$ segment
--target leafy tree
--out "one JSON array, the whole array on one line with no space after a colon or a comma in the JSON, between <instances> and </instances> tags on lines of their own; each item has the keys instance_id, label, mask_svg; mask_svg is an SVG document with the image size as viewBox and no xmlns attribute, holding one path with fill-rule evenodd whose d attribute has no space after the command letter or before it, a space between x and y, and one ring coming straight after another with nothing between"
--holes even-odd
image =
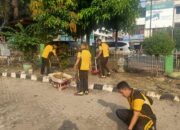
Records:
<instances>
[{"instance_id":1,"label":"leafy tree","mask_svg":"<svg viewBox=\"0 0 180 130\"><path fill-rule=\"evenodd\" d=\"M33 53L36 52L37 48L37 45L42 42L41 41L35 37L33 36L33 32L31 32L31 27L32 29L31 25L28 26L24 28L22 25L23 24L18 23L15 27L17 28L15 29L10 27L6 27L3 29L7 31L5 32L1 32L0 34L5 35L7 37L8 43L11 45L9 46L22 52L23 52L25 60L28 61L32 61L33 57Z\"/></svg>"},{"instance_id":2,"label":"leafy tree","mask_svg":"<svg viewBox=\"0 0 180 130\"><path fill-rule=\"evenodd\" d=\"M118 30L127 30L135 21L135 19L137 15L138 9L137 10L139 0L131 0L133 1L125 0L76 0L78 1L69 0L65 1L61 0L50 0L52 1L44 0L31 0L31 4L30 6L34 20L36 20L42 27L47 33L53 35L58 34L60 29L61 31L69 34L76 38L80 38L80 37L85 35L86 33L87 38L87 42L89 42L90 34L92 31L100 27L105 27L109 29L113 29L117 31L118 33ZM73 30L74 27L74 32Z\"/></svg>"},{"instance_id":3,"label":"leafy tree","mask_svg":"<svg viewBox=\"0 0 180 130\"><path fill-rule=\"evenodd\" d=\"M174 50L175 46L175 43L168 33L169 32L155 32L157 33L153 33L152 37L148 38L144 40L143 46L145 53L149 54L150 55L155 55L156 59L156 76L158 75L159 69L159 56L161 55L166 56L171 55L173 50Z\"/></svg>"},{"instance_id":4,"label":"leafy tree","mask_svg":"<svg viewBox=\"0 0 180 130\"><path fill-rule=\"evenodd\" d=\"M116 33L116 43L117 41L118 31L121 30L125 32L131 29L132 27L135 23L135 19L137 18L138 14L138 12L139 0L122 0L124 1L118 0L111 0L111 4L107 4L105 11L103 20L105 24L105 27L109 29L113 29Z\"/></svg>"},{"instance_id":5,"label":"leafy tree","mask_svg":"<svg viewBox=\"0 0 180 130\"><path fill-rule=\"evenodd\" d=\"M149 38L146 38L143 43L143 47L145 52L150 55L160 56L161 55L165 56L170 55L171 55L173 50L175 47L175 43L172 39L168 34L169 33L163 32L155 32L157 33L153 33L153 36Z\"/></svg>"},{"instance_id":6,"label":"leafy tree","mask_svg":"<svg viewBox=\"0 0 180 130\"><path fill-rule=\"evenodd\" d=\"M125 31L129 29L134 22L135 24L135 18L136 18L138 14L138 10L139 0L98 0L94 0L91 2L91 6L86 8L82 9L79 14L80 18L79 19L80 22L84 21L83 27L89 31L90 32L98 27L105 27L108 29L112 29L116 31L116 35L118 35L118 31L121 30Z\"/></svg>"},{"instance_id":7,"label":"leafy tree","mask_svg":"<svg viewBox=\"0 0 180 130\"><path fill-rule=\"evenodd\" d=\"M165 33L169 34L169 35L173 40L174 38L174 40L176 44L176 49L178 49L179 51L180 47L180 36L179 38L180 34L180 28L176 27L172 28L173 27L167 27L169 28L165 28L161 29L161 32L165 32Z\"/></svg>"},{"instance_id":8,"label":"leafy tree","mask_svg":"<svg viewBox=\"0 0 180 130\"><path fill-rule=\"evenodd\" d=\"M60 33L70 29L71 26L72 30L72 31L76 31L75 24L75 22L77 18L76 13L75 15L74 11L77 5L75 1L73 0L65 0L67 1L61 0L31 0L30 9L32 12L33 19L38 23L36 25L39 29L40 27L42 31L39 31L39 33L43 35L44 33L44 38L48 40L51 36L51 39L56 35Z\"/></svg>"},{"instance_id":9,"label":"leafy tree","mask_svg":"<svg viewBox=\"0 0 180 130\"><path fill-rule=\"evenodd\" d=\"M98 14L98 6L94 7L93 2L95 0L88 0L90 1L82 0L78 0L77 15L78 13L77 29L77 37L81 37L85 35L86 33L86 42L89 43L90 39L90 35L92 31L96 29L98 26L97 20Z\"/></svg>"}]
</instances>

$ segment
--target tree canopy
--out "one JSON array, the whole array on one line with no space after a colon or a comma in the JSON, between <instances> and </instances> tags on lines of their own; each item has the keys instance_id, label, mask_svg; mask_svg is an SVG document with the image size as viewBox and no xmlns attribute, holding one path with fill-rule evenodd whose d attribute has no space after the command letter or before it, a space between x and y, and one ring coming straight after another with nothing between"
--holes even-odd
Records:
<instances>
[{"instance_id":1,"label":"tree canopy","mask_svg":"<svg viewBox=\"0 0 180 130\"><path fill-rule=\"evenodd\" d=\"M103 27L110 29L119 30L127 30L134 22L135 24L135 18L137 17L138 11L139 0L84 0L50 0L52 1L46 0L31 0L30 8L32 12L32 15L35 21L37 21L41 27L42 28L47 32L52 35L57 34L61 31L65 32L75 37L79 37L85 35L89 36L93 29L94 30L98 28Z\"/></svg>"},{"instance_id":2,"label":"tree canopy","mask_svg":"<svg viewBox=\"0 0 180 130\"><path fill-rule=\"evenodd\" d=\"M50 0L52 1L46 0L31 0L30 7L34 21L36 21L40 29L39 32L42 28L43 29L43 33L45 33L53 36L58 34L61 32L59 31L64 31L69 30L70 26L72 31L76 31L76 29L74 26L73 22L77 20L76 15L74 12L74 9L75 11L77 5L75 1L73 0L65 0L67 1L61 0Z\"/></svg>"},{"instance_id":3,"label":"tree canopy","mask_svg":"<svg viewBox=\"0 0 180 130\"><path fill-rule=\"evenodd\" d=\"M172 39L167 32L155 32L157 33L153 33L152 37L148 38L145 39L143 43L143 47L146 53L148 54L157 56L164 55L164 56L171 55L173 50L175 47L175 43Z\"/></svg>"},{"instance_id":4,"label":"tree canopy","mask_svg":"<svg viewBox=\"0 0 180 130\"><path fill-rule=\"evenodd\" d=\"M99 27L104 27L108 29L112 29L117 31L120 30L126 31L127 30L135 23L135 19L138 15L138 10L139 0L92 0L90 6L82 9L79 14L79 22L81 23L85 22L84 23L83 25L82 23L83 29L87 29L90 33L93 29L101 28Z\"/></svg>"},{"instance_id":5,"label":"tree canopy","mask_svg":"<svg viewBox=\"0 0 180 130\"><path fill-rule=\"evenodd\" d=\"M14 19L18 14L18 18L28 16L32 16L35 23L34 25L35 33L40 36L44 39L48 39L58 34L65 33L69 34L75 38L79 38L86 34L89 40L90 33L98 28L104 27L107 29L111 29L116 31L121 30L126 31L135 23L135 19L138 14L138 10L139 0L11 0L13 1L7 0L2 0L1 2L3 6L0 7L1 13L0 12L1 21L5 19L5 22L9 20L11 15L14 15ZM12 10L12 6L16 6L15 11L9 11ZM28 5L29 9L26 9ZM13 12L10 14L8 13ZM30 13L29 11L30 8Z\"/></svg>"}]
</instances>

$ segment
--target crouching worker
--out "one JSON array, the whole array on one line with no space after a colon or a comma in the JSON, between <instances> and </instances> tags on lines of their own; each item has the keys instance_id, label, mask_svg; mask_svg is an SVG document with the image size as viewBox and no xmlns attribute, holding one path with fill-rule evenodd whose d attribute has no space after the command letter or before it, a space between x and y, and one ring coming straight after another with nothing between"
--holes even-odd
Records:
<instances>
[{"instance_id":1,"label":"crouching worker","mask_svg":"<svg viewBox=\"0 0 180 130\"><path fill-rule=\"evenodd\" d=\"M127 82L123 81L119 83L118 82L117 88L118 92L122 94L123 96L127 98L130 105L130 110L126 109L120 109L116 110L116 114L118 118L128 125L128 130L152 130L153 125L154 126L156 130L156 117L153 112L151 106L153 102L152 99L146 96L139 91L137 90L135 90L129 86Z\"/></svg>"},{"instance_id":2,"label":"crouching worker","mask_svg":"<svg viewBox=\"0 0 180 130\"><path fill-rule=\"evenodd\" d=\"M42 61L41 70L41 74L44 75L45 73L45 67L46 69L46 74L47 76L50 72L50 70L51 64L50 59L53 54L55 56L58 63L59 63L59 60L56 54L56 52L57 46L55 45L47 45L44 49L42 55Z\"/></svg>"},{"instance_id":3,"label":"crouching worker","mask_svg":"<svg viewBox=\"0 0 180 130\"><path fill-rule=\"evenodd\" d=\"M88 51L88 46L85 44L81 44L81 51L79 52L78 53L76 62L74 66L74 68L79 70L78 73L79 71L78 77L79 75L79 83L80 81L78 92L74 95L79 95L81 96L85 94L88 94L89 93L88 88L88 71L90 70L91 66L91 54L89 50Z\"/></svg>"}]
</instances>

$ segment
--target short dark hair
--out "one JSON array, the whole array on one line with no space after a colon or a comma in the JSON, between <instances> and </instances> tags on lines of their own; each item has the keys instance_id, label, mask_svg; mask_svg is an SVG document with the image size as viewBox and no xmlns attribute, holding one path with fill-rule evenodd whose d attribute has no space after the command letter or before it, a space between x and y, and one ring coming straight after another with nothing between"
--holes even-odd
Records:
<instances>
[{"instance_id":1,"label":"short dark hair","mask_svg":"<svg viewBox=\"0 0 180 130\"><path fill-rule=\"evenodd\" d=\"M122 81L118 83L116 88L118 89L116 90L121 90L126 88L130 89L131 88L127 82L126 81Z\"/></svg>"}]
</instances>

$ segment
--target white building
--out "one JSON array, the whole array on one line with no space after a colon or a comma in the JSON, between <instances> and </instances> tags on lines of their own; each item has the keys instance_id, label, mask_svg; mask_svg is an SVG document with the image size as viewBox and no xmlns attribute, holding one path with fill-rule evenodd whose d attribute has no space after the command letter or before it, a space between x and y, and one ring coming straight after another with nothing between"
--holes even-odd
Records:
<instances>
[{"instance_id":1,"label":"white building","mask_svg":"<svg viewBox=\"0 0 180 130\"><path fill-rule=\"evenodd\" d=\"M138 18L136 21L136 25L140 28L137 29L140 30L142 32L144 29L144 36L146 37L150 36L154 31L162 30L160 29L171 27L180 27L180 0L152 0L152 7L151 4L151 0L147 0L146 5L146 16L142 18Z\"/></svg>"},{"instance_id":2,"label":"white building","mask_svg":"<svg viewBox=\"0 0 180 130\"><path fill-rule=\"evenodd\" d=\"M174 6L175 4L174 9L174 27L180 27L180 0L174 0Z\"/></svg>"}]
</instances>

